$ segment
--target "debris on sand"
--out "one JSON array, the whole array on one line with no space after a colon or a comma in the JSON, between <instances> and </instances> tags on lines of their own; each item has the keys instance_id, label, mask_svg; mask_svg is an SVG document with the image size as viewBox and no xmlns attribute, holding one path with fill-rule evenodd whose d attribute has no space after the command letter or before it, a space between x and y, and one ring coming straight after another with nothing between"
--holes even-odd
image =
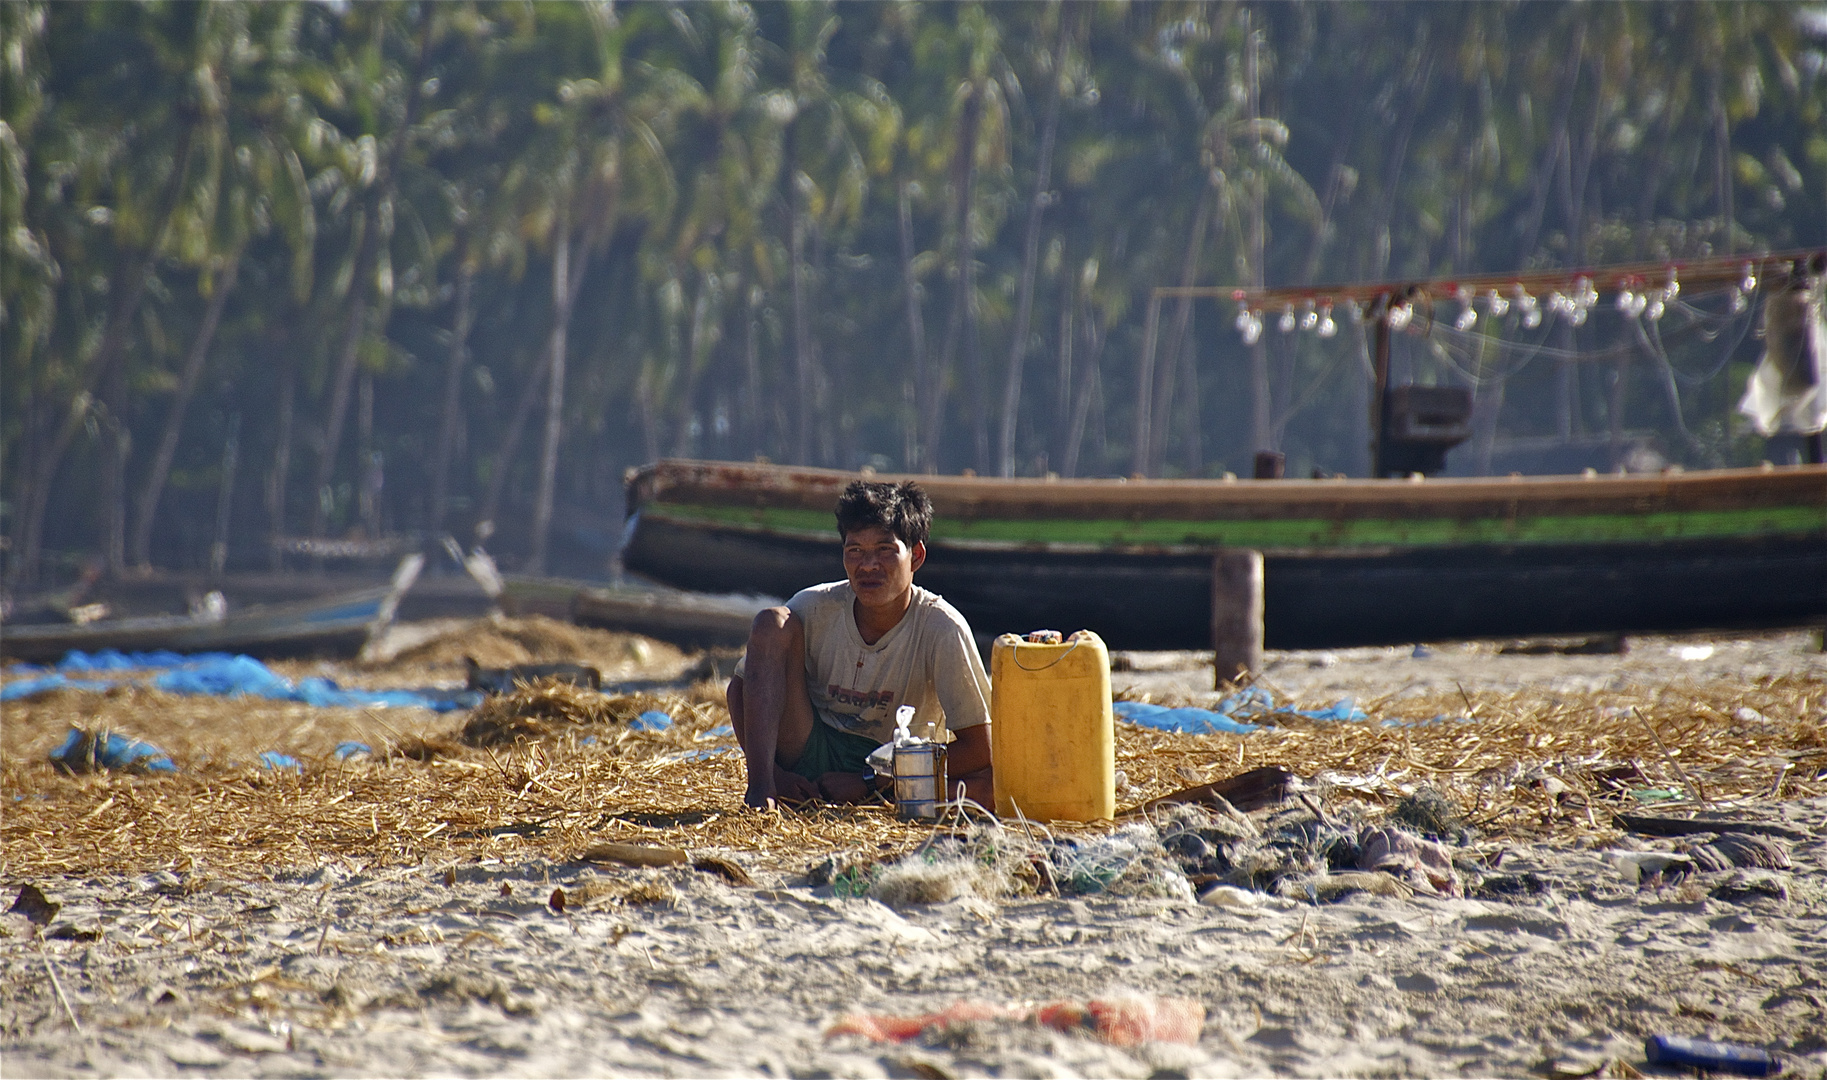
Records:
<instances>
[{"instance_id":1,"label":"debris on sand","mask_svg":"<svg viewBox=\"0 0 1827 1080\"><path fill-rule=\"evenodd\" d=\"M521 685L548 678L593 690L601 690L601 672L595 667L570 661L538 664L519 664L496 668L484 667L471 657L465 656L466 688L491 696L509 693Z\"/></svg>"},{"instance_id":2,"label":"debris on sand","mask_svg":"<svg viewBox=\"0 0 1827 1080\"><path fill-rule=\"evenodd\" d=\"M468 658L487 668L502 668L516 665L569 662L588 664L610 678L627 678L642 670L659 669L669 671L683 665L684 654L672 646L635 635L588 628L543 616L517 617L497 616L460 623L399 653L386 667L461 667Z\"/></svg>"},{"instance_id":3,"label":"debris on sand","mask_svg":"<svg viewBox=\"0 0 1827 1080\"><path fill-rule=\"evenodd\" d=\"M669 705L676 708L680 702L649 694L609 695L550 675L530 683L518 684L512 692L487 698L464 725L460 739L468 746L483 747L546 739L570 730L609 726L628 728L648 712L670 713Z\"/></svg>"},{"instance_id":4,"label":"debris on sand","mask_svg":"<svg viewBox=\"0 0 1827 1080\"><path fill-rule=\"evenodd\" d=\"M870 897L894 906L941 903L966 896L987 900L1050 893L1068 897L1099 896L1194 901L1200 889L1227 888L1213 904L1245 908L1241 893L1266 894L1310 902L1330 902L1359 892L1406 898L1464 896L1464 885L1449 848L1398 825L1365 821L1361 809L1352 805L1321 817L1308 807L1290 807L1254 820L1239 813L1177 803L1142 821L1133 821L1105 833L1054 837L1004 825L978 824L960 834L935 837L899 860L841 863L833 859L809 873L813 885L830 885L836 895Z\"/></svg>"}]
</instances>

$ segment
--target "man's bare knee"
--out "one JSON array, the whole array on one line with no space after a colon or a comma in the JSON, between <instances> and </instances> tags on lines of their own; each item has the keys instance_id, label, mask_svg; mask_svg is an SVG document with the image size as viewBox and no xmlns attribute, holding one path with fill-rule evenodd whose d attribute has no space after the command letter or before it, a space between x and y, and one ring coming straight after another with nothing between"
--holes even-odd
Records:
<instances>
[{"instance_id":1,"label":"man's bare knee","mask_svg":"<svg viewBox=\"0 0 1827 1080\"><path fill-rule=\"evenodd\" d=\"M785 607L771 607L763 610L757 614L751 626L749 645L751 652L779 652L799 645L803 640L804 630L803 623L798 616Z\"/></svg>"}]
</instances>

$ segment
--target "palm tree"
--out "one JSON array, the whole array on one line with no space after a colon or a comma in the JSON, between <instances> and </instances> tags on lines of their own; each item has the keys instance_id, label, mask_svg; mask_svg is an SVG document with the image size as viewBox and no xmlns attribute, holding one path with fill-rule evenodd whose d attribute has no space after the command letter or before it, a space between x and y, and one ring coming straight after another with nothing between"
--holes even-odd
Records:
<instances>
[{"instance_id":1,"label":"palm tree","mask_svg":"<svg viewBox=\"0 0 1827 1080\"><path fill-rule=\"evenodd\" d=\"M1056 4L1055 8L1058 25L1055 31L1055 43L1048 69L1048 88L1033 188L1029 201L1017 305L1003 392L998 451L998 476L1014 476L1016 424L1021 392L1023 362L1027 354L1029 321L1031 313L1039 248L1040 223L1051 185L1051 174L1067 48L1074 20Z\"/></svg>"},{"instance_id":2,"label":"palm tree","mask_svg":"<svg viewBox=\"0 0 1827 1080\"><path fill-rule=\"evenodd\" d=\"M181 257L199 264L199 287L209 300L186 358L157 448L137 500L131 550L134 565L150 569L152 525L178 446L185 416L242 265L244 248L258 234L278 230L294 254L294 294L309 293L310 256L315 230L311 198L296 148L307 118L289 75L273 59L288 54L295 25L267 8L227 4L216 7L222 18L215 31L228 41L243 34L261 41L260 49L226 51L223 66L210 70L217 83L205 100L200 141L205 166L190 206L177 219Z\"/></svg>"},{"instance_id":3,"label":"palm tree","mask_svg":"<svg viewBox=\"0 0 1827 1080\"><path fill-rule=\"evenodd\" d=\"M70 374L75 390L47 446L36 456L15 538L17 577L30 581L38 574L46 511L55 477L99 390L113 381L124 356L135 318L171 221L182 199L201 120L191 73L214 66L222 41L209 31L216 14L211 8L157 10L51 6L49 33L91 38L115 51L75 77L55 123L70 129L115 127L114 140L84 140L91 175L113 193L115 205L98 204L90 219L104 226L116 252L110 272L108 312L95 351ZM123 99L158 103L130 124L107 103Z\"/></svg>"},{"instance_id":4,"label":"palm tree","mask_svg":"<svg viewBox=\"0 0 1827 1080\"><path fill-rule=\"evenodd\" d=\"M396 215L395 195L403 155L422 106L425 67L429 58L434 21L429 12L419 11L416 25L403 26L395 22L395 9L378 4L351 12L374 20L365 48L345 69L351 95L364 115L363 126L380 129L363 131L348 140L358 153L357 174L367 185L356 227L358 237L351 266L348 307L336 354L325 421L325 438L313 478L314 503L310 535L322 538L328 525L329 501L325 496L334 473L363 342L370 332L372 289L385 308L392 290L392 273L378 274ZM395 35L415 40L409 68L375 77L388 66L386 41ZM387 137L382 150L373 150L382 133ZM385 318L377 321L384 334Z\"/></svg>"}]
</instances>

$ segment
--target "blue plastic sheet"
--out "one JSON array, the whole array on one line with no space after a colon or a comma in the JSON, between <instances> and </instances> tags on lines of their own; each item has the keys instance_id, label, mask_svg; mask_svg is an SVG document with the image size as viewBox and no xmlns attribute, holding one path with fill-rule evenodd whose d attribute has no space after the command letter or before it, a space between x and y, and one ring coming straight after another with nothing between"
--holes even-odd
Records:
<instances>
[{"instance_id":1,"label":"blue plastic sheet","mask_svg":"<svg viewBox=\"0 0 1827 1080\"><path fill-rule=\"evenodd\" d=\"M1349 698L1342 699L1329 708L1306 710L1277 705L1271 693L1261 687L1252 687L1221 699L1213 709L1175 708L1130 701L1113 702L1113 712L1126 721L1157 730L1191 734L1227 733L1247 734L1269 724L1274 715L1297 715L1317 721L1352 722L1367 720L1369 716Z\"/></svg>"},{"instance_id":2,"label":"blue plastic sheet","mask_svg":"<svg viewBox=\"0 0 1827 1080\"><path fill-rule=\"evenodd\" d=\"M220 653L185 655L164 651L125 654L111 649L90 654L72 650L53 673L18 680L17 675L34 669L14 668L15 680L0 689L0 701L9 701L58 688L107 689L112 682L67 678L74 674L100 674L133 671L159 671L151 685L169 693L197 696L250 696L298 702L319 707L421 707L441 712L474 707L482 701L479 693L465 690L369 690L342 688L332 679L308 676L294 684L249 656Z\"/></svg>"},{"instance_id":3,"label":"blue plastic sheet","mask_svg":"<svg viewBox=\"0 0 1827 1080\"><path fill-rule=\"evenodd\" d=\"M667 713L656 710L650 710L642 713L630 723L630 729L636 731L663 731L669 729L674 720Z\"/></svg>"},{"instance_id":4,"label":"blue plastic sheet","mask_svg":"<svg viewBox=\"0 0 1827 1080\"><path fill-rule=\"evenodd\" d=\"M1227 733L1244 734L1259 730L1260 725L1238 721L1220 712L1189 707L1176 708L1131 701L1118 701L1113 703L1113 710L1117 716L1128 722L1157 730L1191 734Z\"/></svg>"},{"instance_id":5,"label":"blue plastic sheet","mask_svg":"<svg viewBox=\"0 0 1827 1080\"><path fill-rule=\"evenodd\" d=\"M733 727L728 724L721 724L705 730L694 736L695 740L701 741L734 736Z\"/></svg>"},{"instance_id":6,"label":"blue plastic sheet","mask_svg":"<svg viewBox=\"0 0 1827 1080\"><path fill-rule=\"evenodd\" d=\"M726 746L717 748L697 749L671 755L658 760L669 762L697 762L713 759L717 757L736 752L736 748Z\"/></svg>"},{"instance_id":7,"label":"blue plastic sheet","mask_svg":"<svg viewBox=\"0 0 1827 1080\"><path fill-rule=\"evenodd\" d=\"M54 673L27 679L16 679L0 688L0 702L17 700L30 697L40 693L58 689L105 690L112 686L112 682L91 680L73 680Z\"/></svg>"},{"instance_id":8,"label":"blue plastic sheet","mask_svg":"<svg viewBox=\"0 0 1827 1080\"><path fill-rule=\"evenodd\" d=\"M97 769L174 773L178 770L170 757L156 746L124 735L109 733L99 740L80 729L72 728L63 743L49 754L51 760L72 772L87 772Z\"/></svg>"},{"instance_id":9,"label":"blue plastic sheet","mask_svg":"<svg viewBox=\"0 0 1827 1080\"><path fill-rule=\"evenodd\" d=\"M65 674L91 673L165 669L208 664L232 658L230 654L217 652L186 655L167 650L127 653L112 649L103 649L90 654L76 649L69 652L57 666L58 671Z\"/></svg>"},{"instance_id":10,"label":"blue plastic sheet","mask_svg":"<svg viewBox=\"0 0 1827 1080\"><path fill-rule=\"evenodd\" d=\"M265 751L258 755L257 760L262 767L277 771L292 771L302 774L304 770L302 765L295 757L276 751Z\"/></svg>"},{"instance_id":11,"label":"blue plastic sheet","mask_svg":"<svg viewBox=\"0 0 1827 1080\"><path fill-rule=\"evenodd\" d=\"M363 742L348 740L339 743L334 750L334 755L337 760L342 761L360 757L371 757L373 753L372 747Z\"/></svg>"}]
</instances>

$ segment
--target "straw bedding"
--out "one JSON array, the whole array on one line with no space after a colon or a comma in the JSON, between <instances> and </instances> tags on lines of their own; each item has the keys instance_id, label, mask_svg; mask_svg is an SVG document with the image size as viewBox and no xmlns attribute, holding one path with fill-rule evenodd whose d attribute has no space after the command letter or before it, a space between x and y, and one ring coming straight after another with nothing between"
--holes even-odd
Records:
<instances>
[{"instance_id":1,"label":"straw bedding","mask_svg":"<svg viewBox=\"0 0 1827 1080\"><path fill-rule=\"evenodd\" d=\"M886 807L747 810L741 804L744 770L732 738L706 734L728 720L718 684L704 683L681 692L610 697L547 683L497 701L470 716L399 710L314 709L289 703L175 697L145 688L59 692L7 706L0 734L0 873L12 878L170 870L233 877L256 866L452 864L486 857L573 860L592 843L608 840L739 851L751 867L793 875L834 854L864 852L887 863L930 838L932 829L900 823ZM1165 734L1118 724L1119 802L1128 805L1260 765L1281 764L1312 780L1323 805L1357 802L1373 818L1401 807L1459 821L1483 839L1615 838L1611 815L1681 791L1688 801L1651 803L1658 810L1765 797L1800 798L1827 794L1827 675L1808 672L1733 684L1675 682L1641 690L1586 693L1456 691L1366 702L1369 723L1316 723L1283 716L1278 727L1245 736ZM174 777L62 776L46 758L72 725L131 733L169 752L182 771ZM631 731L628 720L654 708L675 718L666 731ZM271 771L255 764L265 749L296 756L303 773ZM345 739L367 743L374 756L338 761L330 751Z\"/></svg>"}]
</instances>

